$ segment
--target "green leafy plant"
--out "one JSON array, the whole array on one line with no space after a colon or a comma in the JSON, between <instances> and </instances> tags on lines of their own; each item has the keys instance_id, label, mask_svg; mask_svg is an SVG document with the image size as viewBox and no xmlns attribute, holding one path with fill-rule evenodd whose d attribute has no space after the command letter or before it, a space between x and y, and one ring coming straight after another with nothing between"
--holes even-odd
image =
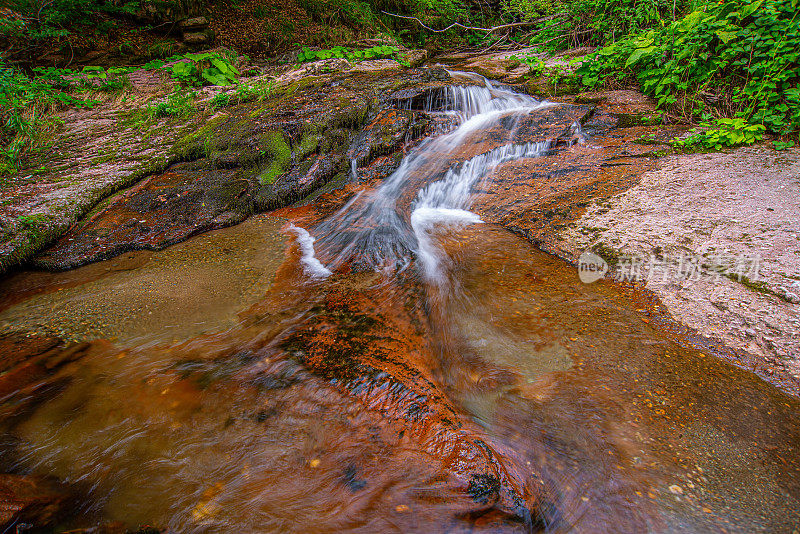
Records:
<instances>
[{"instance_id":1,"label":"green leafy plant","mask_svg":"<svg viewBox=\"0 0 800 534\"><path fill-rule=\"evenodd\" d=\"M617 41L588 56L577 70L584 85L593 88L615 80L619 83L638 83L644 92L654 97L660 107L669 108L691 121L711 116L735 118L782 136L796 136L800 127L800 24L798 0L756 0L744 4L740 2L707 3L684 17L662 28L649 30ZM746 142L749 134L736 124L724 124L718 140L708 139L707 143L726 145L726 140L741 139Z\"/></svg>"},{"instance_id":2,"label":"green leafy plant","mask_svg":"<svg viewBox=\"0 0 800 534\"><path fill-rule=\"evenodd\" d=\"M263 78L250 83L238 83L236 89L236 97L239 102L242 102L252 100L262 101L270 97L275 91L276 87L275 82L269 79Z\"/></svg>"},{"instance_id":3,"label":"green leafy plant","mask_svg":"<svg viewBox=\"0 0 800 534\"><path fill-rule=\"evenodd\" d=\"M735 118L733 119L717 119L713 127L702 131L692 130L692 132L698 132L684 139L674 139L672 145L677 148L700 148L720 150L721 148L742 145L749 145L761 140L766 129L762 124L747 124L743 118Z\"/></svg>"},{"instance_id":4,"label":"green leafy plant","mask_svg":"<svg viewBox=\"0 0 800 534\"><path fill-rule=\"evenodd\" d=\"M546 65L539 55L531 54L515 55L517 54L509 56L509 59L520 62L528 66L530 74L537 76L542 75L546 69Z\"/></svg>"},{"instance_id":5,"label":"green leafy plant","mask_svg":"<svg viewBox=\"0 0 800 534\"><path fill-rule=\"evenodd\" d=\"M341 58L350 61L356 61L385 58L391 58L396 60L404 66L410 66L408 62L399 54L400 49L396 46L384 45L379 45L367 49L359 50L351 50L341 46L337 46L330 49L318 50L312 50L308 47L304 47L298 55L297 59L299 63L314 61L322 59Z\"/></svg>"},{"instance_id":6,"label":"green leafy plant","mask_svg":"<svg viewBox=\"0 0 800 534\"><path fill-rule=\"evenodd\" d=\"M115 25L113 17L135 15L141 4L141 0L5 0L2 5L9 10L0 13L0 38L10 41L11 46L5 51L7 60L12 55L23 59L33 57L43 50L54 45L62 44L65 39L75 34L91 32L106 33Z\"/></svg>"},{"instance_id":7,"label":"green leafy plant","mask_svg":"<svg viewBox=\"0 0 800 534\"><path fill-rule=\"evenodd\" d=\"M230 95L226 93L218 93L211 99L210 104L211 109L219 109L230 105L231 99Z\"/></svg>"},{"instance_id":8,"label":"green leafy plant","mask_svg":"<svg viewBox=\"0 0 800 534\"><path fill-rule=\"evenodd\" d=\"M197 96L197 92L191 92L178 88L167 96L165 100L156 104L148 106L148 114L152 117L156 118L171 117L186 117L196 110L195 101Z\"/></svg>"},{"instance_id":9,"label":"green leafy plant","mask_svg":"<svg viewBox=\"0 0 800 534\"><path fill-rule=\"evenodd\" d=\"M173 78L185 85L195 86L208 85L219 85L223 86L232 85L240 73L234 65L231 56L216 52L202 52L204 53L186 54L172 64L169 69Z\"/></svg>"},{"instance_id":10,"label":"green leafy plant","mask_svg":"<svg viewBox=\"0 0 800 534\"><path fill-rule=\"evenodd\" d=\"M93 107L97 102L68 93L74 82L68 79L62 79L62 75L76 75L74 71L58 70L34 70L34 74L30 76L0 60L0 175L12 174L20 169L24 155L38 143L43 135L58 126L57 121L51 115L51 111L56 108L69 106L85 108Z\"/></svg>"}]
</instances>

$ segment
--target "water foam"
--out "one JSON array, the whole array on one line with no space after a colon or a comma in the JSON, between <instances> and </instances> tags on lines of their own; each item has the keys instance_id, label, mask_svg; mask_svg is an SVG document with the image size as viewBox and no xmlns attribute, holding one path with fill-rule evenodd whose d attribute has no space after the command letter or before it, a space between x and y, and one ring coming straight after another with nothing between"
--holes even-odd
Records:
<instances>
[{"instance_id":1,"label":"water foam","mask_svg":"<svg viewBox=\"0 0 800 534\"><path fill-rule=\"evenodd\" d=\"M441 267L444 256L435 245L430 235L430 231L435 225L458 226L481 223L480 217L472 212L460 209L448 208L420 207L413 211L410 218L410 223L418 243L416 254L417 258L421 265L421 271L425 279L429 282L441 285L445 284L447 279Z\"/></svg>"},{"instance_id":2,"label":"water foam","mask_svg":"<svg viewBox=\"0 0 800 534\"><path fill-rule=\"evenodd\" d=\"M307 275L313 278L326 278L333 273L327 268L316 258L313 244L315 240L308 231L300 227L290 225L288 230L296 234L297 242L300 248L301 254L301 262Z\"/></svg>"},{"instance_id":3,"label":"water foam","mask_svg":"<svg viewBox=\"0 0 800 534\"><path fill-rule=\"evenodd\" d=\"M390 266L400 270L416 255L427 279L441 279L436 271L441 265L428 232L434 224L469 224L481 221L478 216L468 212L470 193L478 181L504 162L519 158L536 156L550 148L548 143L507 144L458 164L455 168L448 168L457 152L483 130L497 124L500 119L509 116L518 121L531 111L552 104L493 85L483 77L461 73L451 73L481 84L465 86L450 86L437 93L431 92L424 106L431 113L448 113L457 115L459 125L451 132L421 142L403 159L399 167L375 190L321 223L314 230L320 237L318 244L331 260L328 267L334 270L355 258L380 271ZM440 180L430 183L418 192L407 217L399 212L396 201L408 194L409 183L417 183L426 176L444 176ZM517 126L507 129L507 141L512 141L517 131ZM351 173L356 174L358 169L351 168Z\"/></svg>"}]
</instances>

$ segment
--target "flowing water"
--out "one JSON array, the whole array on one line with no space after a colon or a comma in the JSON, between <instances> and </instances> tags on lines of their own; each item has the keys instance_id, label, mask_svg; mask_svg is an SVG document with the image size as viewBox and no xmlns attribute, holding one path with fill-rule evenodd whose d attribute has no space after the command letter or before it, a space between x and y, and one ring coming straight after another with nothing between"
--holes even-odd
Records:
<instances>
[{"instance_id":1,"label":"flowing water","mask_svg":"<svg viewBox=\"0 0 800 534\"><path fill-rule=\"evenodd\" d=\"M531 139L525 118L557 107L471 77L466 84L427 99L427 113L453 117L455 128L413 147L394 174L377 186L352 193L327 217L309 207L283 210L282 218L264 214L239 226L210 233L159 253L136 253L62 274L22 273L0 287L8 299L0 321L40 329L57 323L61 335L112 340L92 343L85 356L58 369L48 394L23 415L6 421L2 464L9 470L56 476L81 494L72 526L119 520L131 528L150 523L181 532L338 532L343 531L486 532L795 532L800 524L800 403L769 384L657 326L642 313L648 303L608 283L582 284L573 268L471 210L474 190L491 188L492 173L508 162L531 160L572 146L549 139ZM577 125L568 125L565 134L576 143L587 140Z\"/></svg>"}]
</instances>

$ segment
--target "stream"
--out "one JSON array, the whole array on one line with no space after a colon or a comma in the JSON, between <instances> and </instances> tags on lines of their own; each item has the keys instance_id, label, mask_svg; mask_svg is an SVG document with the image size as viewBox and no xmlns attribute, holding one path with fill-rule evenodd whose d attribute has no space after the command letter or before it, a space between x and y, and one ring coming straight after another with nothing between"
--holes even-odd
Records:
<instances>
[{"instance_id":1,"label":"stream","mask_svg":"<svg viewBox=\"0 0 800 534\"><path fill-rule=\"evenodd\" d=\"M494 173L520 169L544 156L592 149L592 136L574 122L557 138L541 139L529 117L549 113L561 104L538 101L472 74L452 73L460 81L422 103L423 111L442 124L442 132L412 146L395 172L379 184L332 193L326 200L255 216L240 225L203 234L158 252L140 251L62 273L21 272L0 283L0 323L33 330L50 328L77 341L91 341L81 357L57 366L43 394L20 416L3 419L0 462L7 471L58 477L80 495L63 529L120 521L129 529L151 524L175 532L796 532L800 525L800 401L717 356L714 347L683 338L648 320L645 299L611 282L581 283L574 266L543 252L519 234L486 220L474 205L475 195L492 190Z\"/></svg>"}]
</instances>

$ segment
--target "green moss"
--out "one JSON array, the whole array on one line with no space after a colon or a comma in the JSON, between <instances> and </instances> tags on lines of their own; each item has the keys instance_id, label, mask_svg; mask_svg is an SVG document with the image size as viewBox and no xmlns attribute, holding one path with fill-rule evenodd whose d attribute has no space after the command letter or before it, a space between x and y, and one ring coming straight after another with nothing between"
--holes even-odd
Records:
<instances>
[{"instance_id":1,"label":"green moss","mask_svg":"<svg viewBox=\"0 0 800 534\"><path fill-rule=\"evenodd\" d=\"M265 185L273 183L277 177L285 171L291 159L291 150L282 133L276 131L272 131L262 136L260 145L263 155L271 157L271 161L264 171L258 177L260 184Z\"/></svg>"},{"instance_id":2,"label":"green moss","mask_svg":"<svg viewBox=\"0 0 800 534\"><path fill-rule=\"evenodd\" d=\"M615 266L619 264L620 252L608 246L601 242L599 242L592 247L593 252L595 253L607 262L611 266Z\"/></svg>"},{"instance_id":3,"label":"green moss","mask_svg":"<svg viewBox=\"0 0 800 534\"><path fill-rule=\"evenodd\" d=\"M93 165L97 165L109 162L114 160L119 157L118 151L118 147L114 146L109 146L100 150L98 156L92 159L91 162Z\"/></svg>"},{"instance_id":4,"label":"green moss","mask_svg":"<svg viewBox=\"0 0 800 534\"><path fill-rule=\"evenodd\" d=\"M175 143L170 151L170 153L183 160L193 159L207 155L215 136L215 132L225 123L227 117L223 116L218 116L206 121L204 125L197 129L197 123L195 122L189 124L184 130L189 132Z\"/></svg>"},{"instance_id":5,"label":"green moss","mask_svg":"<svg viewBox=\"0 0 800 534\"><path fill-rule=\"evenodd\" d=\"M295 151L295 159L300 160L304 159L309 155L313 153L318 149L320 142L320 135L311 133L304 136Z\"/></svg>"},{"instance_id":6,"label":"green moss","mask_svg":"<svg viewBox=\"0 0 800 534\"><path fill-rule=\"evenodd\" d=\"M140 130L149 124L155 122L152 117L152 116L145 107L131 109L121 114L117 122L120 127Z\"/></svg>"},{"instance_id":7,"label":"green moss","mask_svg":"<svg viewBox=\"0 0 800 534\"><path fill-rule=\"evenodd\" d=\"M735 282L740 283L749 289L756 292L776 297L791 304L793 302L787 298L786 295L779 293L773 290L763 281L756 281L750 280L747 276L731 273L724 273L724 276Z\"/></svg>"},{"instance_id":8,"label":"green moss","mask_svg":"<svg viewBox=\"0 0 800 534\"><path fill-rule=\"evenodd\" d=\"M622 128L646 125L651 125L660 124L662 121L662 116L659 114L651 114L641 113L637 114L621 113L616 113L618 120L617 127Z\"/></svg>"}]
</instances>

